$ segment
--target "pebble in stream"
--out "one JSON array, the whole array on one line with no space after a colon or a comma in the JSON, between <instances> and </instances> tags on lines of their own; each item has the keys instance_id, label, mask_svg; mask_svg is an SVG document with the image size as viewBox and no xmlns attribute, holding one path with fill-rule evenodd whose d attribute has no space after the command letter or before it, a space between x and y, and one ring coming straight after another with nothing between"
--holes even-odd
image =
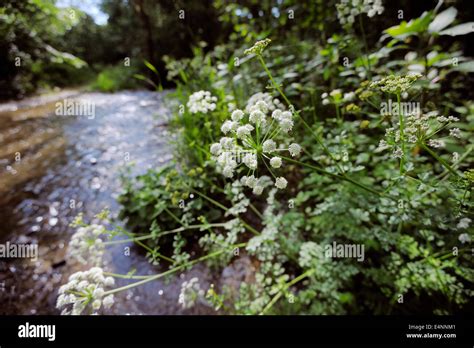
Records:
<instances>
[{"instance_id":1,"label":"pebble in stream","mask_svg":"<svg viewBox=\"0 0 474 348\"><path fill-rule=\"evenodd\" d=\"M54 115L54 99L45 103L21 103L21 109L0 107L0 243L39 243L39 257L37 261L14 259L0 261L0 314L58 314L55 305L58 287L66 282L69 274L85 268L66 259L67 244L74 229L68 226L75 216L82 212L86 221L91 221L96 214L106 207L116 214L120 208L116 200L120 192L120 174L125 165L134 162L130 175L142 174L150 168L156 168L172 158L166 126L168 112L163 103L164 94L143 91L108 94L88 93L74 96L75 100L95 106L95 117L59 116ZM221 276L243 280L248 279L248 266L243 273L228 267L222 274L215 274L199 263L190 271L167 282L158 280L116 295L116 303L107 314L213 314L215 310L203 304L198 304L190 309L182 309L178 302L181 283L186 279L198 277L202 288L206 288L212 283L222 281ZM160 272L159 268L151 266L142 254L133 249L129 256L123 255L124 244L109 249L105 269L110 271L124 274L135 268L141 274L153 274ZM116 280L116 286L128 284L130 280Z\"/></svg>"}]
</instances>

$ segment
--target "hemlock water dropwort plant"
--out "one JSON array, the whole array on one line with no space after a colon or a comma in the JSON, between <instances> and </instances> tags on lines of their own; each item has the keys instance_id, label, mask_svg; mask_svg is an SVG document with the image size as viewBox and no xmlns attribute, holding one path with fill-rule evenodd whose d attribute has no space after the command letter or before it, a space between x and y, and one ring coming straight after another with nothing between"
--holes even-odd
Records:
<instances>
[{"instance_id":1,"label":"hemlock water dropwort plant","mask_svg":"<svg viewBox=\"0 0 474 348\"><path fill-rule=\"evenodd\" d=\"M76 272L69 277L68 283L60 287L59 294L56 305L57 309L63 309L61 315L79 315L87 310L91 314L96 314L102 307L108 309L114 304L114 296L111 294L107 295L105 289L114 285L114 279L111 277L105 277L103 269L99 267L94 267L87 271L83 272Z\"/></svg>"},{"instance_id":2,"label":"hemlock water dropwort plant","mask_svg":"<svg viewBox=\"0 0 474 348\"><path fill-rule=\"evenodd\" d=\"M239 167L243 167L242 171L247 173L240 179L242 184L253 189L253 193L257 195L263 193L264 181L269 181L262 173L269 172L274 179L275 186L280 189L286 188L287 180L283 177L275 174L275 170L282 167L283 161L279 154L287 152L293 157L299 156L301 149L300 144L290 143L292 139L290 133L294 125L293 114L285 109L281 102L267 93L257 93L250 98L244 111L239 109L233 111L230 118L222 124L221 130L224 135L219 142L210 145L210 151L219 169L226 178L233 178Z\"/></svg>"}]
</instances>

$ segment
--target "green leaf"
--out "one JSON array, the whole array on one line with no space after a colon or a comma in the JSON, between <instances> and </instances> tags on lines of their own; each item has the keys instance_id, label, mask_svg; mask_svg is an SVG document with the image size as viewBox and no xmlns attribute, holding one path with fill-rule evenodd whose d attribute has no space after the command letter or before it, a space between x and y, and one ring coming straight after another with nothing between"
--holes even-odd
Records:
<instances>
[{"instance_id":1,"label":"green leaf","mask_svg":"<svg viewBox=\"0 0 474 348\"><path fill-rule=\"evenodd\" d=\"M399 25L386 29L385 32L391 36L396 38L403 39L409 36L418 34L426 31L433 16L432 12L424 12L419 18L413 19L408 22L402 21Z\"/></svg>"},{"instance_id":2,"label":"green leaf","mask_svg":"<svg viewBox=\"0 0 474 348\"><path fill-rule=\"evenodd\" d=\"M441 35L448 35L453 36L464 35L469 33L474 32L474 22L467 22L447 29L439 33Z\"/></svg>"},{"instance_id":3,"label":"green leaf","mask_svg":"<svg viewBox=\"0 0 474 348\"><path fill-rule=\"evenodd\" d=\"M158 71L157 70L149 61L145 60L144 59L144 63L146 66L147 67L156 74L158 75Z\"/></svg>"},{"instance_id":4,"label":"green leaf","mask_svg":"<svg viewBox=\"0 0 474 348\"><path fill-rule=\"evenodd\" d=\"M453 7L451 7L438 14L430 24L427 30L431 33L437 33L452 23L456 17L458 11Z\"/></svg>"}]
</instances>

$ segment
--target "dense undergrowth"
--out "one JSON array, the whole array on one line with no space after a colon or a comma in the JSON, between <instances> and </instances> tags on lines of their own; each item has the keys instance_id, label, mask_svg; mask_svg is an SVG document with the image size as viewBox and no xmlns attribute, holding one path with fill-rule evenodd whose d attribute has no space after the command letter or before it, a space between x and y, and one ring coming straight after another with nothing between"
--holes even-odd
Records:
<instances>
[{"instance_id":1,"label":"dense undergrowth","mask_svg":"<svg viewBox=\"0 0 474 348\"><path fill-rule=\"evenodd\" d=\"M93 311L99 309L102 297L189 268L202 261L219 270L246 254L258 267L251 281L234 288L224 287L200 288L198 280L183 283L180 301L186 308L199 301L227 313L258 314L445 314L472 311L473 278L471 249L473 209L473 149L474 105L471 100L473 60L464 56L455 38L472 31L471 24L456 23L456 8L443 6L383 30L375 45L368 45L364 34L373 19L384 13L379 1L364 1L368 8L343 0L337 9L342 28L322 41L301 40L291 35L262 40L251 48L237 39L207 52L196 47L193 58L180 60L166 59L169 76L177 85L168 102L174 112L170 126L175 135L175 160L164 168L150 172L124 184L121 216L128 219L132 232L112 228L107 232L78 220L83 237L99 244L98 253L103 253L108 242L95 239L103 234L124 235L145 249L150 261L170 269L154 276L129 276L137 281L125 287L101 292ZM60 308L73 302L80 312L96 300L93 284L80 301L61 298ZM73 255L85 252L84 248L70 248ZM75 282L62 292L66 293L78 286Z\"/></svg>"}]
</instances>

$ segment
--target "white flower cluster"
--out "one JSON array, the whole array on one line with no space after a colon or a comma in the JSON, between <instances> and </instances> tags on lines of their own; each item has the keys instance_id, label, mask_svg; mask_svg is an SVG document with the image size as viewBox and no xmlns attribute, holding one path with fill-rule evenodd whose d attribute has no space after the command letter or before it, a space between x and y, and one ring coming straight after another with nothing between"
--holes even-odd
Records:
<instances>
[{"instance_id":1,"label":"white flower cluster","mask_svg":"<svg viewBox=\"0 0 474 348\"><path fill-rule=\"evenodd\" d=\"M470 218L465 217L465 218L460 219L457 225L456 226L457 229L467 229L469 228L472 221ZM469 243L471 242L471 236L467 233L461 233L458 238L459 240L462 244Z\"/></svg>"},{"instance_id":2,"label":"white flower cluster","mask_svg":"<svg viewBox=\"0 0 474 348\"><path fill-rule=\"evenodd\" d=\"M264 50L271 42L271 40L267 38L266 39L258 41L250 48L245 50L244 53L246 55L254 54L259 55L261 55Z\"/></svg>"},{"instance_id":3,"label":"white flower cluster","mask_svg":"<svg viewBox=\"0 0 474 348\"><path fill-rule=\"evenodd\" d=\"M469 218L462 218L458 223L456 227L458 228L456 229L465 229L469 228L470 224L473 221Z\"/></svg>"},{"instance_id":4,"label":"white flower cluster","mask_svg":"<svg viewBox=\"0 0 474 348\"><path fill-rule=\"evenodd\" d=\"M459 119L453 116L438 116L437 110L432 112L425 113L415 112L403 116L405 120L405 126L404 130L405 140L409 143L415 144L425 140L428 134L435 134L440 127L439 123L454 122L458 121ZM379 151L387 149L391 149L393 158L401 158L403 155L400 145L400 139L399 122L397 118L394 127L386 128L386 138L380 141L378 148ZM441 148L445 147L445 142L441 139L428 139L427 143L430 147L437 148ZM450 131L450 135L458 139L461 135L459 128L452 128ZM459 158L459 154L453 152L453 161L456 162Z\"/></svg>"},{"instance_id":5,"label":"white flower cluster","mask_svg":"<svg viewBox=\"0 0 474 348\"><path fill-rule=\"evenodd\" d=\"M341 0L340 4L336 4L338 18L341 25L352 25L354 22L357 15L364 13L366 13L368 17L372 17L376 15L376 14L381 15L385 9L382 5L382 0Z\"/></svg>"},{"instance_id":6,"label":"white flower cluster","mask_svg":"<svg viewBox=\"0 0 474 348\"><path fill-rule=\"evenodd\" d=\"M247 113L251 113L251 108L255 105L260 101L262 101L266 103L269 111L272 112L276 109L285 110L285 106L276 98L273 98L271 94L264 92L259 92L254 94L248 99L247 104L245 110Z\"/></svg>"},{"instance_id":7,"label":"white flower cluster","mask_svg":"<svg viewBox=\"0 0 474 348\"><path fill-rule=\"evenodd\" d=\"M462 244L469 243L471 242L471 240L470 236L466 233L461 233L463 234L460 234L458 238L459 240Z\"/></svg>"},{"instance_id":8,"label":"white flower cluster","mask_svg":"<svg viewBox=\"0 0 474 348\"><path fill-rule=\"evenodd\" d=\"M178 303L182 305L183 308L188 309L194 306L197 301L205 296L205 291L200 287L199 280L196 276L188 281L184 281L181 286L181 289L178 300Z\"/></svg>"},{"instance_id":9,"label":"white flower cluster","mask_svg":"<svg viewBox=\"0 0 474 348\"><path fill-rule=\"evenodd\" d=\"M79 227L76 233L72 237L68 247L68 255L83 264L97 265L101 264L103 255L105 250L105 246L100 236L106 232L106 230L102 225L93 224L92 225Z\"/></svg>"},{"instance_id":10,"label":"white flower cluster","mask_svg":"<svg viewBox=\"0 0 474 348\"><path fill-rule=\"evenodd\" d=\"M410 73L406 75L390 75L383 78L379 80L371 82L369 86L370 89L374 89L391 94L402 94L408 91L416 81L422 77L422 75L418 73Z\"/></svg>"},{"instance_id":11,"label":"white flower cluster","mask_svg":"<svg viewBox=\"0 0 474 348\"><path fill-rule=\"evenodd\" d=\"M244 164L248 170L248 174L241 178L241 183L253 189L254 194L261 194L271 179L266 176L258 177L259 159L275 178L275 186L280 189L284 189L287 185L287 180L282 177L276 177L273 173L271 168L276 169L280 168L283 162L278 153L287 150L292 157L298 156L301 151L301 146L295 143L285 145L290 138L288 134L294 126L293 115L290 111L284 110L281 103L266 93L258 93L250 98L244 111L237 109L232 112L230 120L225 121L222 125L221 130L224 135L219 142L211 145L210 152L225 177L232 178L240 165ZM283 135L284 140L279 146L275 140L278 135Z\"/></svg>"},{"instance_id":12,"label":"white flower cluster","mask_svg":"<svg viewBox=\"0 0 474 348\"><path fill-rule=\"evenodd\" d=\"M195 114L198 113L206 113L209 111L213 111L216 107L217 97L211 95L211 92L202 90L191 94L187 103L187 107L191 113Z\"/></svg>"},{"instance_id":13,"label":"white flower cluster","mask_svg":"<svg viewBox=\"0 0 474 348\"><path fill-rule=\"evenodd\" d=\"M94 267L87 271L74 273L69 278L68 283L60 287L56 307L59 309L64 308L61 313L63 315L80 315L88 307L91 313L95 314L101 307L110 308L114 302L114 295L105 295L105 288L110 287L114 285L114 279L111 277L105 277L102 268Z\"/></svg>"},{"instance_id":14,"label":"white flower cluster","mask_svg":"<svg viewBox=\"0 0 474 348\"><path fill-rule=\"evenodd\" d=\"M342 94L342 91L339 89L334 89L336 90L332 90L329 94L325 92L321 96L323 105L327 105L331 103L334 104L339 104L352 101L355 97L355 93L354 92L350 92Z\"/></svg>"}]
</instances>

